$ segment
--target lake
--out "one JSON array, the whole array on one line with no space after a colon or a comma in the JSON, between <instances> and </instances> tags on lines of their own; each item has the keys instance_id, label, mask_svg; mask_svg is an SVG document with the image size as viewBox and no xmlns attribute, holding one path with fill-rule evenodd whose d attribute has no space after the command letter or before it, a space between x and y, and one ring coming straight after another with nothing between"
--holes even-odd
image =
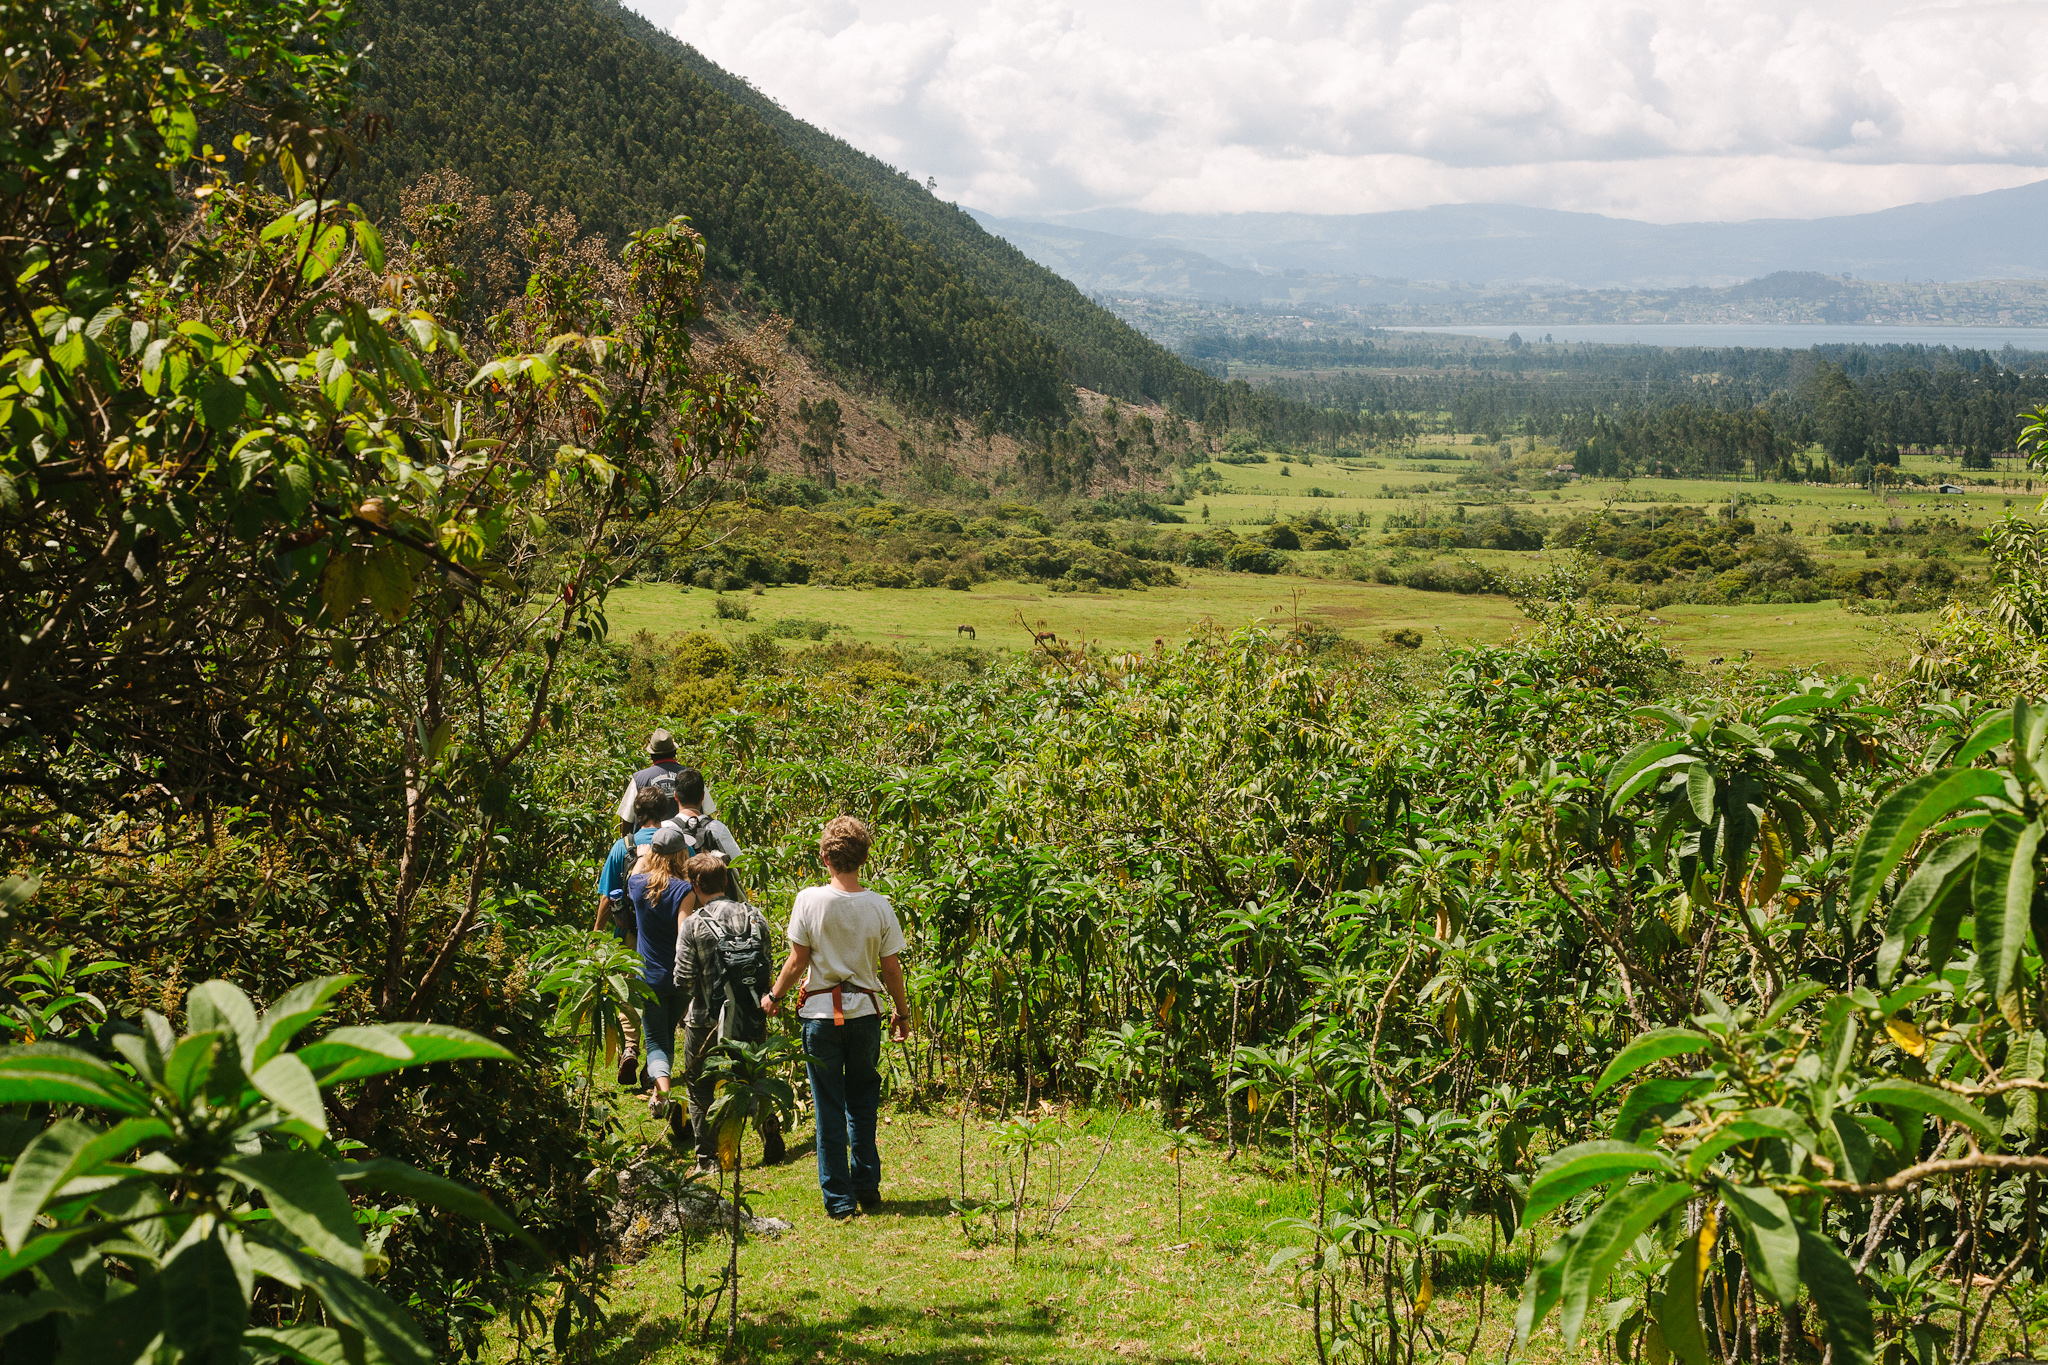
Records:
<instances>
[{"instance_id":1,"label":"lake","mask_svg":"<svg viewBox=\"0 0 2048 1365\"><path fill-rule=\"evenodd\" d=\"M1741 347L1805 349L1817 345L1843 344L1940 346L1997 351L2010 344L2017 349L2048 352L2048 327L1784 324L1573 324L1527 323L1519 324L1416 327L1400 330L1482 336L1501 340L1518 331L1526 341L1539 341L1546 333L1559 343L1637 344L1670 347Z\"/></svg>"}]
</instances>

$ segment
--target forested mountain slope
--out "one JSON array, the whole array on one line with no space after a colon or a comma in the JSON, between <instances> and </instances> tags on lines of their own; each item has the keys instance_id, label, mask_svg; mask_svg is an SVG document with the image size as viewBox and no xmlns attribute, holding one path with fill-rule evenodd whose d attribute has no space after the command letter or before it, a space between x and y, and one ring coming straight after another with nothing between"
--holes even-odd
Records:
<instances>
[{"instance_id":1,"label":"forested mountain slope","mask_svg":"<svg viewBox=\"0 0 2048 1365\"><path fill-rule=\"evenodd\" d=\"M613 238L682 212L707 236L716 273L748 282L796 322L800 341L826 359L855 368L914 401L973 415L991 411L1008 426L1061 418L1074 383L1131 398L1176 396L1197 410L1214 383L1085 299L1077 290L888 169L791 117L684 45L607 0L367 0L360 10L374 65L366 106L391 120L350 193L377 213L389 213L406 183L439 166L461 170L489 194L523 189L545 204L571 207L587 227Z\"/></svg>"},{"instance_id":2,"label":"forested mountain slope","mask_svg":"<svg viewBox=\"0 0 2048 1365\"><path fill-rule=\"evenodd\" d=\"M377 213L389 214L402 188L428 170L451 166L491 193L523 189L545 204L571 208L585 225L614 239L682 212L708 237L715 272L752 283L795 322L802 340L825 357L865 372L915 402L1019 422L1061 416L1070 403L1060 352L1037 328L969 283L934 252L911 240L883 213L796 155L762 121L626 28L623 12L598 0L371 0L361 11L376 63L366 107L391 119L353 192Z\"/></svg>"}]
</instances>

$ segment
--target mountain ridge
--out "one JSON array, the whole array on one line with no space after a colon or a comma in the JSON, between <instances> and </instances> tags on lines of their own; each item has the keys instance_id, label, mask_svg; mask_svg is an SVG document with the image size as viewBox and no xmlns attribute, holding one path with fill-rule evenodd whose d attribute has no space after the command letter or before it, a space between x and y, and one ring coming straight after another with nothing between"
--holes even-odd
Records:
<instances>
[{"instance_id":1,"label":"mountain ridge","mask_svg":"<svg viewBox=\"0 0 2048 1365\"><path fill-rule=\"evenodd\" d=\"M1291 272L1362 276L1390 285L1427 282L1579 288L1675 288L1731 285L1779 272L1809 272L1887 281L2048 280L2048 246L2037 226L2048 213L2048 180L2008 189L1821 219L1758 219L1732 223L1657 224L1601 215L1500 204L1459 204L1354 216L1284 213L1162 214L1116 207L1034 217L975 216L1010 239L1088 232L1093 253L1177 252L1195 272L1267 275Z\"/></svg>"}]
</instances>

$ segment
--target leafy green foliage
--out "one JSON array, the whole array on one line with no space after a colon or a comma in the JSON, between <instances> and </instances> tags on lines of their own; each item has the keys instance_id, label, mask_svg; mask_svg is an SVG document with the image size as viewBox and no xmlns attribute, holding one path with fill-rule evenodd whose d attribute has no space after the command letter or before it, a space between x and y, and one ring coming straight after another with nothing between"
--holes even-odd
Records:
<instances>
[{"instance_id":1,"label":"leafy green foliage","mask_svg":"<svg viewBox=\"0 0 2048 1365\"><path fill-rule=\"evenodd\" d=\"M67 1357L115 1362L289 1357L318 1365L360 1361L427 1362L433 1353L408 1315L365 1279L368 1254L350 1191L388 1193L514 1233L509 1217L473 1189L393 1160L346 1160L329 1135L323 1092L347 1081L444 1062L513 1058L504 1048L472 1034L428 1024L343 1027L296 1048L295 1038L320 1018L351 978L331 977L304 983L261 1012L228 982L208 981L186 997L187 1033L146 1011L141 1032L115 1035L118 1062L57 1042L0 1049L0 1105L55 1104L112 1115L112 1127L64 1116L30 1135L17 1117L6 1147L11 1164L0 1197L1 1280L13 1291L0 1304L10 1356L53 1342ZM268 1283L320 1304L319 1321L293 1315L251 1324L251 1312Z\"/></svg>"}]
</instances>

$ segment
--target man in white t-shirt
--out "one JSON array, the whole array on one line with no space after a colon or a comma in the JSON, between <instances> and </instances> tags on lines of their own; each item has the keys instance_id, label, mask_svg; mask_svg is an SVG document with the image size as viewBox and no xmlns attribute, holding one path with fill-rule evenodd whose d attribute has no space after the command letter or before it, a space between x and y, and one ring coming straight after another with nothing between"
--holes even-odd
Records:
<instances>
[{"instance_id":1,"label":"man in white t-shirt","mask_svg":"<svg viewBox=\"0 0 2048 1365\"><path fill-rule=\"evenodd\" d=\"M877 994L885 988L892 1002L891 1035L899 1042L908 1038L910 1015L899 956L906 943L889 899L862 886L858 875L873 841L870 829L855 817L837 816L825 826L819 855L832 875L828 884L803 889L796 897L788 930L792 951L762 1005L772 1015L802 972L806 979L798 1006L816 1115L818 1178L827 1214L841 1220L880 1205L880 1160L876 1142L883 1023Z\"/></svg>"}]
</instances>

